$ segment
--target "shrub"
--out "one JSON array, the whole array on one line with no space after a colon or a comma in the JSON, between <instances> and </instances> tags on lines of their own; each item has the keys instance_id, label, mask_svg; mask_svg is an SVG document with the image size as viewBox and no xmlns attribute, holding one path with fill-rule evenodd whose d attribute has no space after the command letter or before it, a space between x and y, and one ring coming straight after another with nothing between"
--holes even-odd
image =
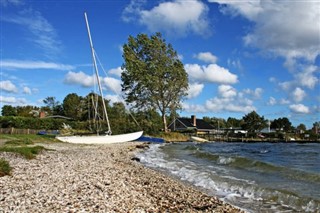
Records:
<instances>
[{"instance_id":1,"label":"shrub","mask_svg":"<svg viewBox=\"0 0 320 213\"><path fill-rule=\"evenodd\" d=\"M10 173L12 169L9 164L5 159L1 158L0 159L0 177L7 175L10 175Z\"/></svg>"},{"instance_id":2,"label":"shrub","mask_svg":"<svg viewBox=\"0 0 320 213\"><path fill-rule=\"evenodd\" d=\"M27 159L31 159L35 158L35 156L43 150L46 149L42 146L24 147L19 147L3 146L4 147L0 147L0 151L5 152L10 152L17 153L26 158Z\"/></svg>"}]
</instances>

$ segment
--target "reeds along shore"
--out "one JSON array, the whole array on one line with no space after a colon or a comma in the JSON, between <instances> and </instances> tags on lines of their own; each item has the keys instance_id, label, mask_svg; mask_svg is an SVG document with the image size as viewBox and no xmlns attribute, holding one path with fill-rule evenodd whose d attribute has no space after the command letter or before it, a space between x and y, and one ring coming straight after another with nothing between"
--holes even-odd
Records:
<instances>
[{"instance_id":1,"label":"reeds along shore","mask_svg":"<svg viewBox=\"0 0 320 213\"><path fill-rule=\"evenodd\" d=\"M0 153L0 158L6 158L14 169L11 176L0 177L0 212L241 212L240 210L213 197L209 196L163 174L145 167L135 160L134 153L141 143L129 143L98 146L82 145L75 145L63 143L54 143L50 144L41 144L52 151L45 151L32 160L28 160L11 153Z\"/></svg>"}]
</instances>

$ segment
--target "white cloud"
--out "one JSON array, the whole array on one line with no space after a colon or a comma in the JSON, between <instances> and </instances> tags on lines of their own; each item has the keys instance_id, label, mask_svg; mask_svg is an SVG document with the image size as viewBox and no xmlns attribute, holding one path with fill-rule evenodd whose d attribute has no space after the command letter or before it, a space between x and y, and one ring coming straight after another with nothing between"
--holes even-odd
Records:
<instances>
[{"instance_id":1,"label":"white cloud","mask_svg":"<svg viewBox=\"0 0 320 213\"><path fill-rule=\"evenodd\" d=\"M142 10L143 5L148 1L144 0L131 0L129 5L127 5L127 6L122 13L122 17L121 17L124 22L133 22L140 18L141 17L139 17Z\"/></svg>"},{"instance_id":2,"label":"white cloud","mask_svg":"<svg viewBox=\"0 0 320 213\"><path fill-rule=\"evenodd\" d=\"M280 104L285 105L290 104L290 101L286 99L283 98L280 100Z\"/></svg>"},{"instance_id":3,"label":"white cloud","mask_svg":"<svg viewBox=\"0 0 320 213\"><path fill-rule=\"evenodd\" d=\"M300 102L305 98L306 94L306 92L300 88L298 86L292 93L292 97L295 102Z\"/></svg>"},{"instance_id":4,"label":"white cloud","mask_svg":"<svg viewBox=\"0 0 320 213\"><path fill-rule=\"evenodd\" d=\"M220 111L239 112L247 113L257 109L251 104L253 104L251 100L247 99L238 99L220 98L216 98L218 97L211 99L206 101L205 105L208 111L218 112Z\"/></svg>"},{"instance_id":5,"label":"white cloud","mask_svg":"<svg viewBox=\"0 0 320 213\"><path fill-rule=\"evenodd\" d=\"M142 5L146 2L144 1L133 1L124 9L122 16L123 20L127 22L132 22L138 20L140 24L147 26L148 30L152 32L163 31L170 35L177 36L184 36L189 33L199 34L207 36L209 33L208 29L209 25L207 18L208 8L202 1L196 0L191 0L187 1L183 0L176 0L168 2L162 2L158 5L149 10L142 9Z\"/></svg>"},{"instance_id":6,"label":"white cloud","mask_svg":"<svg viewBox=\"0 0 320 213\"><path fill-rule=\"evenodd\" d=\"M204 85L199 83L193 83L189 84L188 96L187 98L189 99L197 97L202 91L204 87Z\"/></svg>"},{"instance_id":7,"label":"white cloud","mask_svg":"<svg viewBox=\"0 0 320 213\"><path fill-rule=\"evenodd\" d=\"M183 102L182 105L182 107L185 111L193 113L203 113L207 112L207 108L206 110L205 106L196 104L190 104Z\"/></svg>"},{"instance_id":8,"label":"white cloud","mask_svg":"<svg viewBox=\"0 0 320 213\"><path fill-rule=\"evenodd\" d=\"M0 5L4 6L5 7L9 6L10 5L17 6L25 4L22 2L24 1L16 0L0 0Z\"/></svg>"},{"instance_id":9,"label":"white cloud","mask_svg":"<svg viewBox=\"0 0 320 213\"><path fill-rule=\"evenodd\" d=\"M196 55L194 57L202 61L209 63L215 64L217 62L218 58L216 56L209 52L201 52Z\"/></svg>"},{"instance_id":10,"label":"white cloud","mask_svg":"<svg viewBox=\"0 0 320 213\"><path fill-rule=\"evenodd\" d=\"M227 60L228 66L231 66L239 70L243 70L243 67L241 62L240 59L237 59L233 60L229 59Z\"/></svg>"},{"instance_id":11,"label":"white cloud","mask_svg":"<svg viewBox=\"0 0 320 213\"><path fill-rule=\"evenodd\" d=\"M5 92L12 93L17 93L18 91L17 87L10 81L8 80L4 81L0 81L0 90L7 91Z\"/></svg>"},{"instance_id":12,"label":"white cloud","mask_svg":"<svg viewBox=\"0 0 320 213\"><path fill-rule=\"evenodd\" d=\"M121 80L113 78L107 77L106 77L101 80L101 81L104 87L108 88L109 89L115 93L117 94L121 94L122 89L121 84Z\"/></svg>"},{"instance_id":13,"label":"white cloud","mask_svg":"<svg viewBox=\"0 0 320 213\"><path fill-rule=\"evenodd\" d=\"M218 88L218 93L221 97L226 98L232 98L236 96L237 94L237 93L236 89L229 85L220 85Z\"/></svg>"},{"instance_id":14,"label":"white cloud","mask_svg":"<svg viewBox=\"0 0 320 213\"><path fill-rule=\"evenodd\" d=\"M119 77L121 77L121 73L124 71L120 68L122 67L119 67L109 70L109 72L107 73L115 75Z\"/></svg>"},{"instance_id":15,"label":"white cloud","mask_svg":"<svg viewBox=\"0 0 320 213\"><path fill-rule=\"evenodd\" d=\"M41 49L48 55L54 55L60 52L61 48L61 42L57 39L57 35L56 31L52 25L44 18L40 12L36 11L31 8L20 11L17 15L6 16L2 16L2 21L16 24L21 26L27 29L31 36L31 38L26 37L27 40L32 42Z\"/></svg>"},{"instance_id":16,"label":"white cloud","mask_svg":"<svg viewBox=\"0 0 320 213\"><path fill-rule=\"evenodd\" d=\"M300 67L302 71L298 72L293 75L294 79L291 81L279 82L278 84L282 90L291 92L295 87L305 87L310 89L314 89L320 80L317 76L317 73L319 73L319 67L318 67L314 65L307 65L305 66L300 66Z\"/></svg>"},{"instance_id":17,"label":"white cloud","mask_svg":"<svg viewBox=\"0 0 320 213\"><path fill-rule=\"evenodd\" d=\"M209 82L213 83L228 84L233 84L238 82L237 75L231 73L226 69L215 64L211 64L207 66L200 66L197 64L185 64L185 69L187 72L191 81Z\"/></svg>"},{"instance_id":18,"label":"white cloud","mask_svg":"<svg viewBox=\"0 0 320 213\"><path fill-rule=\"evenodd\" d=\"M262 88L256 88L255 90L247 89L244 90L244 94L245 93L249 95L253 97L252 98L256 99L260 99L262 94L263 90Z\"/></svg>"},{"instance_id":19,"label":"white cloud","mask_svg":"<svg viewBox=\"0 0 320 213\"><path fill-rule=\"evenodd\" d=\"M315 75L317 71L319 68L313 65L309 65L309 66L304 67L304 69L300 72L295 75L296 80L298 85L304 86L308 88L313 89L315 86L319 81L319 80ZM320 31L319 34L320 36Z\"/></svg>"},{"instance_id":20,"label":"white cloud","mask_svg":"<svg viewBox=\"0 0 320 213\"><path fill-rule=\"evenodd\" d=\"M73 72L71 71L70 73L69 71L65 77L64 82L66 84L72 84L79 85L83 87L94 87L96 81L96 77L93 75L88 75L81 71L79 72ZM116 93L116 94L120 94L122 89L121 88L121 81L118 79L107 77L101 78L100 76L100 81L102 86L104 89L108 89Z\"/></svg>"},{"instance_id":21,"label":"white cloud","mask_svg":"<svg viewBox=\"0 0 320 213\"><path fill-rule=\"evenodd\" d=\"M293 104L289 106L290 110L294 113L303 114L308 114L310 111L308 107L302 104Z\"/></svg>"},{"instance_id":22,"label":"white cloud","mask_svg":"<svg viewBox=\"0 0 320 213\"><path fill-rule=\"evenodd\" d=\"M263 9L261 5L260 6L260 1L254 0L239 1L221 0L207 0L210 2L215 2L220 4L224 4L228 5L225 7L221 7L221 12L223 12L225 14L230 14L233 16L239 15L243 15L249 19L250 20L255 20L260 13L263 12Z\"/></svg>"},{"instance_id":23,"label":"white cloud","mask_svg":"<svg viewBox=\"0 0 320 213\"><path fill-rule=\"evenodd\" d=\"M196 105L185 103L183 104L183 108L185 111L192 112L199 112L203 113L208 112L220 112L224 111L233 112L238 112L247 113L257 109L253 106L253 101L245 97L243 93L238 93L236 89L229 85L220 85L218 88L218 96L208 100L202 105Z\"/></svg>"},{"instance_id":24,"label":"white cloud","mask_svg":"<svg viewBox=\"0 0 320 213\"><path fill-rule=\"evenodd\" d=\"M25 86L24 88L23 86L23 93L26 94L30 94L28 95L32 94L32 92L30 88Z\"/></svg>"},{"instance_id":25,"label":"white cloud","mask_svg":"<svg viewBox=\"0 0 320 213\"><path fill-rule=\"evenodd\" d=\"M41 61L37 61L19 60L13 60L7 59L9 60L2 60L0 61L0 65L2 69L46 69L65 70L70 70L74 69L74 66L50 62Z\"/></svg>"},{"instance_id":26,"label":"white cloud","mask_svg":"<svg viewBox=\"0 0 320 213\"><path fill-rule=\"evenodd\" d=\"M267 104L271 106L274 106L277 102L275 98L274 97L270 97L268 103Z\"/></svg>"},{"instance_id":27,"label":"white cloud","mask_svg":"<svg viewBox=\"0 0 320 213\"><path fill-rule=\"evenodd\" d=\"M111 104L118 103L120 102L125 104L125 102L120 96L116 95L105 95L105 97L108 101L109 99Z\"/></svg>"},{"instance_id":28,"label":"white cloud","mask_svg":"<svg viewBox=\"0 0 320 213\"><path fill-rule=\"evenodd\" d=\"M18 105L25 104L27 103L26 99L22 98L10 97L0 96L0 103L2 103L14 105Z\"/></svg>"},{"instance_id":29,"label":"white cloud","mask_svg":"<svg viewBox=\"0 0 320 213\"><path fill-rule=\"evenodd\" d=\"M93 86L95 81L94 76L90 76L81 71L77 73L75 72L70 71L70 73L69 71L65 77L64 82L64 83L69 84L74 84L81 85L83 87L91 87Z\"/></svg>"},{"instance_id":30,"label":"white cloud","mask_svg":"<svg viewBox=\"0 0 320 213\"><path fill-rule=\"evenodd\" d=\"M287 64L289 64L299 57L311 61L315 60L316 56L320 54L319 43L319 36L320 28L315 26L320 17L320 1L277 1L273 0L265 1L244 1L210 0L208 1L222 3L227 5L223 10L226 14L237 15L242 15L251 21L255 22L255 27L251 33L247 34L244 38L245 43L274 53L287 59Z\"/></svg>"}]
</instances>

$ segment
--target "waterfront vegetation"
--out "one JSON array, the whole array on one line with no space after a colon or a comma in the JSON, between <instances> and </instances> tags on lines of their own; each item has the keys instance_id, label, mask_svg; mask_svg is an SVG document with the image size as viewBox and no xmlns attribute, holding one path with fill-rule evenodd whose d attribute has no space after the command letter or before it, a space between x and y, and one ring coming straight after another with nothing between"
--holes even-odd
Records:
<instances>
[{"instance_id":1,"label":"waterfront vegetation","mask_svg":"<svg viewBox=\"0 0 320 213\"><path fill-rule=\"evenodd\" d=\"M6 159L0 158L0 177L7 175L10 175L10 173L12 169L9 164L10 163L5 160Z\"/></svg>"},{"instance_id":2,"label":"waterfront vegetation","mask_svg":"<svg viewBox=\"0 0 320 213\"><path fill-rule=\"evenodd\" d=\"M46 150L43 146L37 145L34 144L37 143L48 143L55 142L54 136L44 135L39 135L27 134L29 135L21 134L1 134L0 137L1 144L0 145L0 152L8 152L17 154L29 160L35 158L37 154L41 153L42 151ZM9 162L2 158L0 158L0 176L10 175L12 168L9 163Z\"/></svg>"}]
</instances>

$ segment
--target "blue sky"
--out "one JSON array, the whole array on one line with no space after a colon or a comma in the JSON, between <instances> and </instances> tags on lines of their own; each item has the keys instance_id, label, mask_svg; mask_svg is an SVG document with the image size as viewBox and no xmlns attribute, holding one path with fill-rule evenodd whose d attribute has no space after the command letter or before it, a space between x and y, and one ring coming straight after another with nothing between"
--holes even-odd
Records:
<instances>
[{"instance_id":1,"label":"blue sky","mask_svg":"<svg viewBox=\"0 0 320 213\"><path fill-rule=\"evenodd\" d=\"M1 65L0 80L0 108L4 105L28 105L43 106L43 99L53 95L60 103L67 94L74 93L85 97L92 90L93 74L91 56L83 12L87 12L94 44L98 57L107 73L103 78L103 87L107 98L113 101L120 100L116 94L121 91L120 68L123 62L121 46L126 43L129 35L135 36L139 33L153 34L160 31L167 42L171 43L179 55L189 76L189 95L183 102L183 110L179 113L184 116L196 115L200 118L204 116L226 118L230 117L241 118L246 114L254 110L259 114L270 120L285 116L296 126L303 123L310 127L315 122L320 120L320 1L312 0L297 1L257 0L244 1L210 0L163 0L159 1L131 0L118 1L114 0L50 1L0 0L1 13L0 18L0 61Z\"/></svg>"}]
</instances>

